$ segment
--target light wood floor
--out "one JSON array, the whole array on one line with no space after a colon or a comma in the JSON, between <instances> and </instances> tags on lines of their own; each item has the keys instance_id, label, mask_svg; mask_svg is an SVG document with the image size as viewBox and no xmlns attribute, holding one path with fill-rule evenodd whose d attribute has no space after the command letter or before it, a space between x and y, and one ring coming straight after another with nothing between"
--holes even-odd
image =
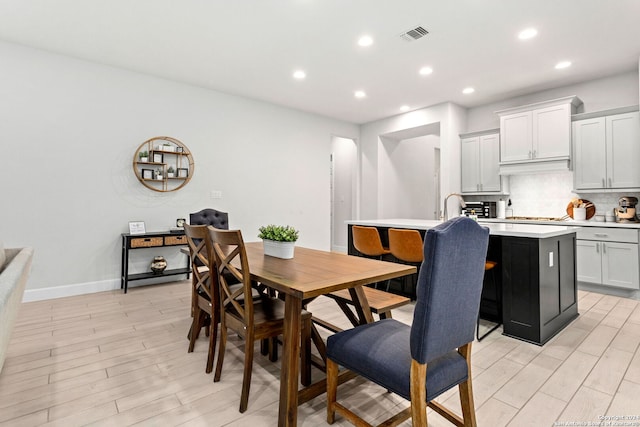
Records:
<instances>
[{"instance_id":1,"label":"light wood floor","mask_svg":"<svg viewBox=\"0 0 640 427\"><path fill-rule=\"evenodd\" d=\"M0 378L0 426L148 425L155 426L188 425L217 426L272 426L276 423L278 407L279 363L271 363L257 352L248 410L244 415L238 412L243 356L238 337L231 337L221 382L214 384L211 375L205 374L207 342L203 333L197 343L195 352L188 355L186 335L189 327L190 282L183 282L132 288L126 296L117 291L23 304ZM557 426L564 422L602 422L601 416L628 417L625 425L640 425L640 301L580 291L579 309L581 316L543 348L502 336L498 330L474 346L472 358L475 402L479 426ZM408 406L405 401L368 382L358 379L340 387L338 396L350 396L346 402L371 422L380 421L396 410ZM299 426L325 425L325 397L321 396L299 407ZM333 301L321 297L309 307L314 314L347 326L346 321ZM457 394L452 389L439 399L459 411ZM412 315L412 305L393 312L396 318L409 323ZM450 425L430 410L429 423L434 426ZM314 379L322 379L322 373L314 369ZM348 425L342 418L335 425Z\"/></svg>"}]
</instances>

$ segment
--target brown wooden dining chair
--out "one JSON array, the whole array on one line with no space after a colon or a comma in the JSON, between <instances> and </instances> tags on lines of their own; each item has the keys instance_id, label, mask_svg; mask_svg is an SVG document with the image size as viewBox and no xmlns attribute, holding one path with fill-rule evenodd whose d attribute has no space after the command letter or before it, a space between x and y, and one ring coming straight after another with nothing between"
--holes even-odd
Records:
<instances>
[{"instance_id":1,"label":"brown wooden dining chair","mask_svg":"<svg viewBox=\"0 0 640 427\"><path fill-rule=\"evenodd\" d=\"M206 374L212 371L217 339L217 329L220 322L219 299L217 279L214 269L211 268L210 261L212 259L210 235L206 225L191 225L185 224L184 227L190 254L193 279L192 280L192 323L189 334L189 345L188 352L193 352L195 343L203 326L208 326L207 333L209 337L209 348L206 367Z\"/></svg>"},{"instance_id":2,"label":"brown wooden dining chair","mask_svg":"<svg viewBox=\"0 0 640 427\"><path fill-rule=\"evenodd\" d=\"M391 254L401 263L417 266L418 272L412 275L403 277L402 289L404 293L406 281L410 280L411 284L411 293L412 299L415 299L415 288L420 267L423 260L423 241L419 231L408 229L398 229L390 228L388 231L389 247Z\"/></svg>"},{"instance_id":3,"label":"brown wooden dining chair","mask_svg":"<svg viewBox=\"0 0 640 427\"><path fill-rule=\"evenodd\" d=\"M241 230L219 230L209 226L212 249L219 286L220 298L221 326L220 344L214 377L214 382L218 382L221 376L229 328L245 339L245 353L243 382L239 412L246 412L251 381L255 341L276 337L284 333L284 302L265 293L261 293L259 299L252 298L252 286L248 261ZM303 310L301 330L301 381L305 386L311 383L311 364L310 360L311 344L311 313ZM243 283L241 287L231 286L230 279Z\"/></svg>"}]
</instances>

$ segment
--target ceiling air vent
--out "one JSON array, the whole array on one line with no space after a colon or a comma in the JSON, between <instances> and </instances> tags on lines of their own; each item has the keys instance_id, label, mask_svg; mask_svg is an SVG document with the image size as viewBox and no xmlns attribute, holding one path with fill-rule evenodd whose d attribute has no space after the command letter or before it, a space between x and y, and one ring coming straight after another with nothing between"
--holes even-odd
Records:
<instances>
[{"instance_id":1,"label":"ceiling air vent","mask_svg":"<svg viewBox=\"0 0 640 427\"><path fill-rule=\"evenodd\" d=\"M417 26L417 27L411 29L401 34L400 36L403 40L408 41L412 41L417 40L425 36L429 33L426 29L421 26Z\"/></svg>"}]
</instances>

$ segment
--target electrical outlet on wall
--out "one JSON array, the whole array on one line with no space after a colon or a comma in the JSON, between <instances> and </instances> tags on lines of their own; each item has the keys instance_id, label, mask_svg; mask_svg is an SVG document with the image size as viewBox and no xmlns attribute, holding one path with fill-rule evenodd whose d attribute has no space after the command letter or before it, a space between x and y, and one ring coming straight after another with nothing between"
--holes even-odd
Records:
<instances>
[{"instance_id":1,"label":"electrical outlet on wall","mask_svg":"<svg viewBox=\"0 0 640 427\"><path fill-rule=\"evenodd\" d=\"M210 198L213 199L222 199L222 192L219 190L212 190L210 193Z\"/></svg>"}]
</instances>

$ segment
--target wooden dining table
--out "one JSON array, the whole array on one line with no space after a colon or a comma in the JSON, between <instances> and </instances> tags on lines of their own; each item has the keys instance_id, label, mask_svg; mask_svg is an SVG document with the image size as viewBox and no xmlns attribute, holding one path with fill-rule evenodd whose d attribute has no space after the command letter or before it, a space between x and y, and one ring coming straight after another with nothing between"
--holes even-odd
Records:
<instances>
[{"instance_id":1,"label":"wooden dining table","mask_svg":"<svg viewBox=\"0 0 640 427\"><path fill-rule=\"evenodd\" d=\"M368 323L374 321L362 286L415 273L416 267L407 265L296 246L294 259L282 259L264 255L262 242L246 243L246 249L251 278L285 295L285 319L280 387L278 426L297 426L297 406L324 392L326 388L324 380L298 391L301 320L303 301L307 302L318 296L342 289L348 289L362 323Z\"/></svg>"}]
</instances>

